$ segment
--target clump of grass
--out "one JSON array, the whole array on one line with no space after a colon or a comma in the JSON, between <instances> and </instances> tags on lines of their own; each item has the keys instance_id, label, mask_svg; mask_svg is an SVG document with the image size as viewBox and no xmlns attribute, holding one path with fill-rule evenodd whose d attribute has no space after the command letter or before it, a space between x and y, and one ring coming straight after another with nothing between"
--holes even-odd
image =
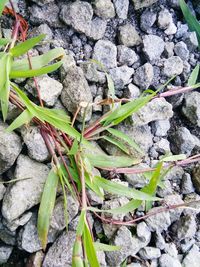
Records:
<instances>
[{"instance_id":1,"label":"clump of grass","mask_svg":"<svg viewBox=\"0 0 200 267\"><path fill-rule=\"evenodd\" d=\"M180 166L200 160L200 155L187 159L185 155L167 156L161 159L154 168L137 170L131 167L143 161L140 156L134 158L129 152L129 147L133 148L141 155L139 146L127 136L113 127L120 123L144 106L155 97L166 96L184 92L199 87L194 80L194 73L189 86L185 88L180 88L176 93L172 90L161 94L157 91L146 90L137 100L119 99L115 97L113 84L107 72L108 88L108 97L99 104L110 105L112 109L91 125L85 129L84 120L81 133L75 129L70 119L63 111L45 108L41 99L37 85L37 79L35 82L40 106L33 103L23 91L14 83L13 79L33 77L48 73L56 70L61 66L64 53L63 48L56 48L43 55L30 58L28 51L40 42L46 36L42 35L26 40L25 30L22 26L22 18L19 18L13 10L16 22L11 40L0 38L0 44L3 49L0 53L0 66L2 73L2 77L0 81L0 97L2 114L5 122L7 116L9 100L18 107L22 112L8 127L7 131L12 131L21 126L33 122L39 126L43 138L52 157L52 168L47 178L41 200L38 216L38 233L43 249L46 248L50 222L55 203L58 184L63 188L66 228L68 223L67 204L67 193L70 192L79 203L81 212L76 232L76 239L73 248L73 254L72 267L88 266L95 267L100 266L96 254L97 250L113 251L121 248L105 244L95 243L88 219L88 213L91 212L105 223L131 225L141 218L127 222L106 220L100 213L126 214L135 210L145 201L146 210L150 209L153 201L161 201L156 196L156 191L166 171L176 163ZM93 168L111 170L117 173L149 173L149 184L140 190L129 188L115 182L93 174ZM131 200L125 205L113 210L100 210L92 207L87 196L87 189L91 190L100 197L104 199L104 191L119 196L128 196ZM126 156L110 156L98 151L90 141L100 136L107 141L115 145L124 152ZM6 1L0 1L0 15L3 11ZM27 58L18 60L18 57L27 53ZM120 104L117 108L113 105L116 101ZM108 131L109 136L101 134ZM22 42L18 42L19 37L22 37ZM87 108L88 103L81 103ZM72 122L76 120L77 112ZM68 164L64 157L68 157Z\"/></svg>"}]
</instances>

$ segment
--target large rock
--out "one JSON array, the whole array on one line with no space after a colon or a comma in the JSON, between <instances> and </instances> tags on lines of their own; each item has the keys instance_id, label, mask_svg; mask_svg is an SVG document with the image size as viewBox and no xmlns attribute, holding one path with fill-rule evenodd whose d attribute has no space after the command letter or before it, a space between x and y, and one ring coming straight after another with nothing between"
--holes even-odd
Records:
<instances>
[{"instance_id":1,"label":"large rock","mask_svg":"<svg viewBox=\"0 0 200 267\"><path fill-rule=\"evenodd\" d=\"M118 47L117 45L118 57L118 62L122 65L126 65L130 66L134 64L134 63L138 61L138 57L134 50L123 45L119 45Z\"/></svg>"},{"instance_id":2,"label":"large rock","mask_svg":"<svg viewBox=\"0 0 200 267\"><path fill-rule=\"evenodd\" d=\"M101 63L105 67L109 69L111 69L117 67L117 47L111 42L107 40L99 40L95 45L94 47L93 58L94 59Z\"/></svg>"},{"instance_id":3,"label":"large rock","mask_svg":"<svg viewBox=\"0 0 200 267\"><path fill-rule=\"evenodd\" d=\"M115 89L120 90L124 89L125 85L126 85L131 82L131 77L134 73L134 69L127 66L122 66L110 70L110 74L112 79L114 83Z\"/></svg>"},{"instance_id":4,"label":"large rock","mask_svg":"<svg viewBox=\"0 0 200 267\"><path fill-rule=\"evenodd\" d=\"M38 127L31 126L29 127L24 127L23 131L22 129L22 134L25 145L26 144L28 151L28 155L33 159L40 162L46 161L50 156L50 155L47 148L43 138Z\"/></svg>"},{"instance_id":5,"label":"large rock","mask_svg":"<svg viewBox=\"0 0 200 267\"><path fill-rule=\"evenodd\" d=\"M145 35L143 39L143 41L144 49L143 47L144 52L149 60L151 61L158 60L163 52L164 51L165 43L161 37L154 35Z\"/></svg>"},{"instance_id":6,"label":"large rock","mask_svg":"<svg viewBox=\"0 0 200 267\"><path fill-rule=\"evenodd\" d=\"M153 80L154 75L153 66L149 63L145 63L145 64L138 68L135 73L134 78L134 83L138 85L141 89L145 90L146 88L147 90Z\"/></svg>"},{"instance_id":7,"label":"large rock","mask_svg":"<svg viewBox=\"0 0 200 267\"><path fill-rule=\"evenodd\" d=\"M196 167L193 172L192 179L193 182L196 190L199 194L200 192L200 165Z\"/></svg>"},{"instance_id":8,"label":"large rock","mask_svg":"<svg viewBox=\"0 0 200 267\"><path fill-rule=\"evenodd\" d=\"M174 76L180 75L183 71L184 66L183 63L182 59L180 57L176 56L173 56L165 60L164 65L164 67L163 71L164 75L165 75L170 78Z\"/></svg>"},{"instance_id":9,"label":"large rock","mask_svg":"<svg viewBox=\"0 0 200 267\"><path fill-rule=\"evenodd\" d=\"M200 252L198 246L195 245L194 244L188 253L185 257L182 263L182 267L199 267L200 259Z\"/></svg>"},{"instance_id":10,"label":"large rock","mask_svg":"<svg viewBox=\"0 0 200 267\"><path fill-rule=\"evenodd\" d=\"M17 165L15 171L15 179L24 179L13 184L8 187L3 200L2 210L2 214L7 221L12 221L17 218L24 213L24 212L40 202L41 196L46 179L49 172L49 168L45 165L41 163L37 163L36 161L32 160L28 157L23 155L20 155L17 161Z\"/></svg>"},{"instance_id":11,"label":"large rock","mask_svg":"<svg viewBox=\"0 0 200 267\"><path fill-rule=\"evenodd\" d=\"M132 0L135 8L137 10L141 8L147 7L150 6L158 1L159 0Z\"/></svg>"},{"instance_id":12,"label":"large rock","mask_svg":"<svg viewBox=\"0 0 200 267\"><path fill-rule=\"evenodd\" d=\"M115 7L116 12L118 17L122 19L127 19L128 10L129 6L129 0L113 0L113 3Z\"/></svg>"},{"instance_id":13,"label":"large rock","mask_svg":"<svg viewBox=\"0 0 200 267\"><path fill-rule=\"evenodd\" d=\"M94 3L94 11L96 14L98 16L104 19L106 19L113 18L115 15L115 9L113 3L112 4L111 0L95 0Z\"/></svg>"},{"instance_id":14,"label":"large rock","mask_svg":"<svg viewBox=\"0 0 200 267\"><path fill-rule=\"evenodd\" d=\"M167 230L171 223L170 216L169 212L168 211L160 213L159 214L160 207L156 207L149 210L149 212L147 214L155 213L156 214L150 216L145 220L147 224L151 231L162 232L163 230ZM156 212L157 212L158 212L157 215Z\"/></svg>"},{"instance_id":15,"label":"large rock","mask_svg":"<svg viewBox=\"0 0 200 267\"><path fill-rule=\"evenodd\" d=\"M40 93L40 96L41 98L48 107L53 107L56 102L63 88L62 84L56 80L52 78L47 75L43 75L43 76L37 78L37 82ZM31 79L30 79L25 86L25 87L32 95L37 96L37 92L35 89L35 85L33 80Z\"/></svg>"},{"instance_id":16,"label":"large rock","mask_svg":"<svg viewBox=\"0 0 200 267\"><path fill-rule=\"evenodd\" d=\"M87 81L84 76L83 70L79 67L71 67L68 72L63 82L63 88L61 96L61 99L63 104L67 109L69 111L74 115L82 101L83 102L87 105L87 103L92 103L92 96L89 85L88 85ZM92 111L91 107L88 107L86 113L86 118L85 116L86 121L90 120L92 112ZM77 118L81 122L84 116L84 108L81 108Z\"/></svg>"},{"instance_id":17,"label":"large rock","mask_svg":"<svg viewBox=\"0 0 200 267\"><path fill-rule=\"evenodd\" d=\"M140 44L141 43L141 39L139 35L134 26L128 23L119 28L119 39L120 43L128 47L136 46Z\"/></svg>"},{"instance_id":18,"label":"large rock","mask_svg":"<svg viewBox=\"0 0 200 267\"><path fill-rule=\"evenodd\" d=\"M10 246L1 245L0 248L0 264L3 264L7 262L12 252L13 248L14 247Z\"/></svg>"},{"instance_id":19,"label":"large rock","mask_svg":"<svg viewBox=\"0 0 200 267\"><path fill-rule=\"evenodd\" d=\"M92 6L88 3L84 1L75 1L75 2L67 4L68 5L63 5L61 10L60 17L67 25L71 26L77 31L81 33L85 33L89 31L90 31L92 16L93 18L93 11Z\"/></svg>"},{"instance_id":20,"label":"large rock","mask_svg":"<svg viewBox=\"0 0 200 267\"><path fill-rule=\"evenodd\" d=\"M168 254L162 254L162 255L159 259L159 266L162 267L180 267L182 266L179 260L178 259L173 257Z\"/></svg>"},{"instance_id":21,"label":"large rock","mask_svg":"<svg viewBox=\"0 0 200 267\"><path fill-rule=\"evenodd\" d=\"M67 230L69 231L64 231L60 237L59 235L59 237L50 248L47 253L43 262L42 267L71 267L72 265L72 253L74 241L75 241L76 233L73 231Z\"/></svg>"},{"instance_id":22,"label":"large rock","mask_svg":"<svg viewBox=\"0 0 200 267\"><path fill-rule=\"evenodd\" d=\"M198 92L193 92L185 95L185 101L184 105L182 109L182 111L186 118L188 118L191 123L200 127L200 93Z\"/></svg>"},{"instance_id":23,"label":"large rock","mask_svg":"<svg viewBox=\"0 0 200 267\"><path fill-rule=\"evenodd\" d=\"M185 154L189 157L192 151L195 147L200 147L200 141L196 136L192 135L188 129L184 127L178 127L175 132L170 135L171 145L171 149L174 154Z\"/></svg>"},{"instance_id":24,"label":"large rock","mask_svg":"<svg viewBox=\"0 0 200 267\"><path fill-rule=\"evenodd\" d=\"M3 123L0 120L0 174L1 174L9 169L14 163L16 159L21 151L22 147L22 144L19 136L13 132L10 133L6 132L6 128L9 126L7 124Z\"/></svg>"},{"instance_id":25,"label":"large rock","mask_svg":"<svg viewBox=\"0 0 200 267\"><path fill-rule=\"evenodd\" d=\"M135 125L139 126L147 124L150 122L160 120L164 120L169 119L173 116L172 105L169 103L163 98L155 98L143 107L136 113L135 112L132 116L132 120Z\"/></svg>"}]
</instances>

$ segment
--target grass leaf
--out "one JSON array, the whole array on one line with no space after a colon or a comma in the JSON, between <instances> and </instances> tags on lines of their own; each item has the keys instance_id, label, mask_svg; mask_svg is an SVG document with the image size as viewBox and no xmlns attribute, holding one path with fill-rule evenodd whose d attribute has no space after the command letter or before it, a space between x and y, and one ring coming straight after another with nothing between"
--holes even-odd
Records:
<instances>
[{"instance_id":1,"label":"grass leaf","mask_svg":"<svg viewBox=\"0 0 200 267\"><path fill-rule=\"evenodd\" d=\"M45 38L46 35L44 34L42 34L36 37L31 38L25 41L24 42L17 45L10 50L10 54L11 53L13 57L18 57L24 54L34 47L36 45Z\"/></svg>"},{"instance_id":2,"label":"grass leaf","mask_svg":"<svg viewBox=\"0 0 200 267\"><path fill-rule=\"evenodd\" d=\"M186 159L188 157L184 154L178 154L180 155L175 155L163 156L161 160L159 161L164 162L173 162Z\"/></svg>"},{"instance_id":3,"label":"grass leaf","mask_svg":"<svg viewBox=\"0 0 200 267\"><path fill-rule=\"evenodd\" d=\"M78 143L77 139L75 139L71 148L69 152L68 151L68 155L73 155L77 154L79 146Z\"/></svg>"},{"instance_id":4,"label":"grass leaf","mask_svg":"<svg viewBox=\"0 0 200 267\"><path fill-rule=\"evenodd\" d=\"M46 66L42 68L37 69L23 70L19 70L21 71L15 70L10 72L10 79L23 78L28 78L40 76L45 74L50 73L56 70L62 65L62 61L59 61L59 62Z\"/></svg>"},{"instance_id":5,"label":"grass leaf","mask_svg":"<svg viewBox=\"0 0 200 267\"><path fill-rule=\"evenodd\" d=\"M108 129L107 130L107 131L118 138L119 138L125 142L137 151L141 153L142 154L144 153L141 149L135 142L134 140L133 140L128 136L122 132L116 129L110 128Z\"/></svg>"},{"instance_id":6,"label":"grass leaf","mask_svg":"<svg viewBox=\"0 0 200 267\"><path fill-rule=\"evenodd\" d=\"M51 62L56 59L62 58L63 57L65 53L63 48L55 48L42 55L36 56L30 58L31 64L31 66L33 70L42 68L43 67L47 65ZM23 71L30 70L30 66L29 61L28 59L20 59L22 60L17 60L13 63L12 67L12 71Z\"/></svg>"},{"instance_id":7,"label":"grass leaf","mask_svg":"<svg viewBox=\"0 0 200 267\"><path fill-rule=\"evenodd\" d=\"M129 157L123 156L111 156L104 154L98 154L94 155L90 154L90 155L88 154L84 156L86 156L90 162L92 166L102 168L111 168L128 167L141 162L141 160L139 159L133 159Z\"/></svg>"},{"instance_id":8,"label":"grass leaf","mask_svg":"<svg viewBox=\"0 0 200 267\"><path fill-rule=\"evenodd\" d=\"M25 124L29 123L32 120L33 116L28 109L27 109L23 111L12 123L7 129L7 132L10 132L20 127Z\"/></svg>"},{"instance_id":9,"label":"grass leaf","mask_svg":"<svg viewBox=\"0 0 200 267\"><path fill-rule=\"evenodd\" d=\"M193 70L188 80L188 86L191 86L195 85L198 79L200 67L200 64L197 64L195 68Z\"/></svg>"},{"instance_id":10,"label":"grass leaf","mask_svg":"<svg viewBox=\"0 0 200 267\"><path fill-rule=\"evenodd\" d=\"M144 96L127 103L117 108L110 114L106 117L101 120L101 124L102 122L104 126L110 125L116 125L118 124L131 115L136 112L151 100L154 95L152 94L153 95Z\"/></svg>"},{"instance_id":11,"label":"grass leaf","mask_svg":"<svg viewBox=\"0 0 200 267\"><path fill-rule=\"evenodd\" d=\"M54 207L56 198L57 188L59 177L56 172L52 169L49 174L46 181L43 192L39 209L38 218L37 229L38 227L38 233L42 246L43 249L45 250L47 243L47 239L50 223L50 222Z\"/></svg>"},{"instance_id":12,"label":"grass leaf","mask_svg":"<svg viewBox=\"0 0 200 267\"><path fill-rule=\"evenodd\" d=\"M95 241L94 246L97 251L109 251L109 252L113 251L117 251L121 249L121 247L119 246L110 245L97 242L96 243Z\"/></svg>"},{"instance_id":13,"label":"grass leaf","mask_svg":"<svg viewBox=\"0 0 200 267\"><path fill-rule=\"evenodd\" d=\"M97 257L94 245L89 228L86 222L85 222L83 235L83 239L84 247L86 251L87 258L90 265L90 266L95 267L100 267Z\"/></svg>"},{"instance_id":14,"label":"grass leaf","mask_svg":"<svg viewBox=\"0 0 200 267\"><path fill-rule=\"evenodd\" d=\"M191 12L189 8L184 0L179 0L180 5L181 9L186 21L187 21L189 27L191 31L195 31L196 32L199 44L199 49L200 47L200 24L197 19Z\"/></svg>"},{"instance_id":15,"label":"grass leaf","mask_svg":"<svg viewBox=\"0 0 200 267\"><path fill-rule=\"evenodd\" d=\"M102 138L107 141L113 144L119 148L124 152L127 154L129 154L129 149L121 142L120 141L113 138L109 136L103 136L100 138Z\"/></svg>"},{"instance_id":16,"label":"grass leaf","mask_svg":"<svg viewBox=\"0 0 200 267\"><path fill-rule=\"evenodd\" d=\"M3 46L8 44L8 42L9 44L11 40L6 38L0 38L0 46Z\"/></svg>"},{"instance_id":17,"label":"grass leaf","mask_svg":"<svg viewBox=\"0 0 200 267\"><path fill-rule=\"evenodd\" d=\"M9 0L1 0L0 3L0 17L2 14L5 6L8 1Z\"/></svg>"},{"instance_id":18,"label":"grass leaf","mask_svg":"<svg viewBox=\"0 0 200 267\"><path fill-rule=\"evenodd\" d=\"M100 187L104 189L106 191L113 194L117 195L124 196L132 198L139 200L159 200L159 198L153 197L148 194L135 189L134 188L130 188L115 182L111 181L108 180L98 176L95 176L94 178L94 182Z\"/></svg>"}]
</instances>

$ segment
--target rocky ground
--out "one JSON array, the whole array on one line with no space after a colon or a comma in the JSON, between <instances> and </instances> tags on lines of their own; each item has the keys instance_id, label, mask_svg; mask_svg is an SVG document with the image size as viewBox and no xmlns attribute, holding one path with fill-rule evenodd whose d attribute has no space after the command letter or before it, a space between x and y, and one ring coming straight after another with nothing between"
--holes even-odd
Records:
<instances>
[{"instance_id":1,"label":"rocky ground","mask_svg":"<svg viewBox=\"0 0 200 267\"><path fill-rule=\"evenodd\" d=\"M200 60L196 32L190 32L184 20L177 0L103 0L87 1L37 0L28 1L20 0L15 2L16 10L22 14L30 24L29 37L45 32L47 36L43 45L34 50L34 54L46 52L51 48L62 46L66 51L65 62L60 72L53 75L46 75L38 79L42 99L47 107L66 108L68 112L74 113L81 101L98 101L106 97L107 89L105 74L98 65L88 60L92 58L101 62L109 72L114 82L117 97L137 98L146 88L156 89L174 75L178 76L173 83L176 87L185 85L191 72ZM40 267L43 259L42 267L71 267L71 253L77 222L78 206L72 197L68 195L69 211L69 230L66 234L63 213L62 195L57 199L48 239L49 245L45 256L42 251L37 234L36 224L38 205L43 187L49 168L50 159L48 151L37 127L33 126L21 129L16 133L4 133L7 125L0 120L0 176L2 181L29 178L13 184L0 183L1 212L0 217L0 264L9 263L1 266L32 267ZM118 267L126 258L128 267L156 266L165 267L200 267L200 219L199 215L200 207L195 210L185 210L179 209L158 214L147 219L132 227L118 227L101 223L97 219L91 218L95 235L123 248L119 251L98 254L101 266ZM158 98L149 103L127 122L117 127L136 141L146 153L146 164L152 166L160 156L170 152L176 154L183 153L190 156L200 151L200 91L193 92L164 99ZM185 168L175 166L164 178L164 187L159 189L157 195L164 198L165 204L176 204L200 199L200 166L191 165ZM107 209L117 207L127 202L127 198L108 198L103 202L91 195L93 204ZM140 188L147 184L143 176L129 174L119 177L125 184ZM104 109L95 106L87 112L86 120L90 122L103 114ZM30 80L17 81L34 100L34 83ZM4 17L2 21L2 34L9 37L11 24L10 18ZM193 13L200 19L200 5L198 0L188 2ZM17 116L18 110L11 104L7 123ZM108 154L118 153L111 145L104 143L101 145ZM145 213L142 206L137 212L137 216ZM83 116L81 112L77 120L82 121ZM114 216L114 219L123 219L124 216ZM159 208L154 206L153 211Z\"/></svg>"}]
</instances>

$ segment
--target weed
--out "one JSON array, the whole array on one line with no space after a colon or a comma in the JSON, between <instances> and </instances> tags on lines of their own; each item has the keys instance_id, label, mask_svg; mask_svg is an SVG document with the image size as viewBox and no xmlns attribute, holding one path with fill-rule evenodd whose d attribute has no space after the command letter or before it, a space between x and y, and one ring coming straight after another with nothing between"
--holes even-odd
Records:
<instances>
[{"instance_id":1,"label":"weed","mask_svg":"<svg viewBox=\"0 0 200 267\"><path fill-rule=\"evenodd\" d=\"M93 175L93 168L111 170L117 173L133 173L137 171L131 167L143 161L140 157L134 159L129 152L129 146L141 154L141 150L137 144L127 136L113 127L121 122L140 109L155 97L167 96L191 90L200 86L194 78L196 74L191 78L188 87L179 89L175 92L171 90L159 95L159 91L148 90L136 100L120 99L115 98L113 83L106 72L109 90L108 98L98 104L111 105L111 110L101 118L85 129L84 122L81 133L73 127L77 112L71 124L70 118L60 110L48 109L44 107L38 89L39 106L32 102L24 92L14 83L12 79L34 77L57 70L61 66L64 53L63 48L56 48L42 55L30 58L28 51L40 42L45 37L42 35L26 40L26 23L12 10L16 20L12 40L0 39L0 44L4 49L0 54L0 66L2 75L0 82L0 92L1 108L4 121L6 120L8 109L8 101L10 101L21 109L22 113L12 122L6 131L12 131L24 124L28 124L32 121L40 127L41 134L52 157L52 168L46 180L41 200L38 217L38 234L44 251L47 244L47 237L51 218L56 198L57 189L59 182L63 190L66 225L67 229L68 217L67 212L67 193L70 192L79 203L81 211L76 232L76 238L73 249L72 267L86 266L99 267L96 250L114 251L121 248L105 244L95 243L88 220L88 213L91 212L105 223L110 223L130 225L144 218L138 218L129 222L115 221L102 217L99 213L129 213L137 208L145 201L147 211L151 208L153 201L161 201L156 196L156 191L166 170L177 164L183 165L199 161L200 155L187 159L182 155L175 156L169 155L160 160L155 168L138 170L142 173L149 172L149 184L140 190L127 187L102 177ZM115 195L129 197L130 201L125 206L110 210L100 210L92 207L87 196L87 188L93 191L103 199L105 191ZM98 151L93 144L88 141L100 137L115 145L124 152L126 156L110 156ZM6 1L0 1L0 15L3 11ZM18 57L27 53L27 58L18 60ZM120 104L117 108L113 105L116 101ZM70 163L66 163L64 156L68 158ZM167 208L162 208L159 212L164 212ZM110 136L101 134L106 131ZM19 38L22 38L23 42L18 43ZM175 205L171 208L181 207ZM38 83L35 79L36 88ZM51 140L55 143L53 147Z\"/></svg>"}]
</instances>

